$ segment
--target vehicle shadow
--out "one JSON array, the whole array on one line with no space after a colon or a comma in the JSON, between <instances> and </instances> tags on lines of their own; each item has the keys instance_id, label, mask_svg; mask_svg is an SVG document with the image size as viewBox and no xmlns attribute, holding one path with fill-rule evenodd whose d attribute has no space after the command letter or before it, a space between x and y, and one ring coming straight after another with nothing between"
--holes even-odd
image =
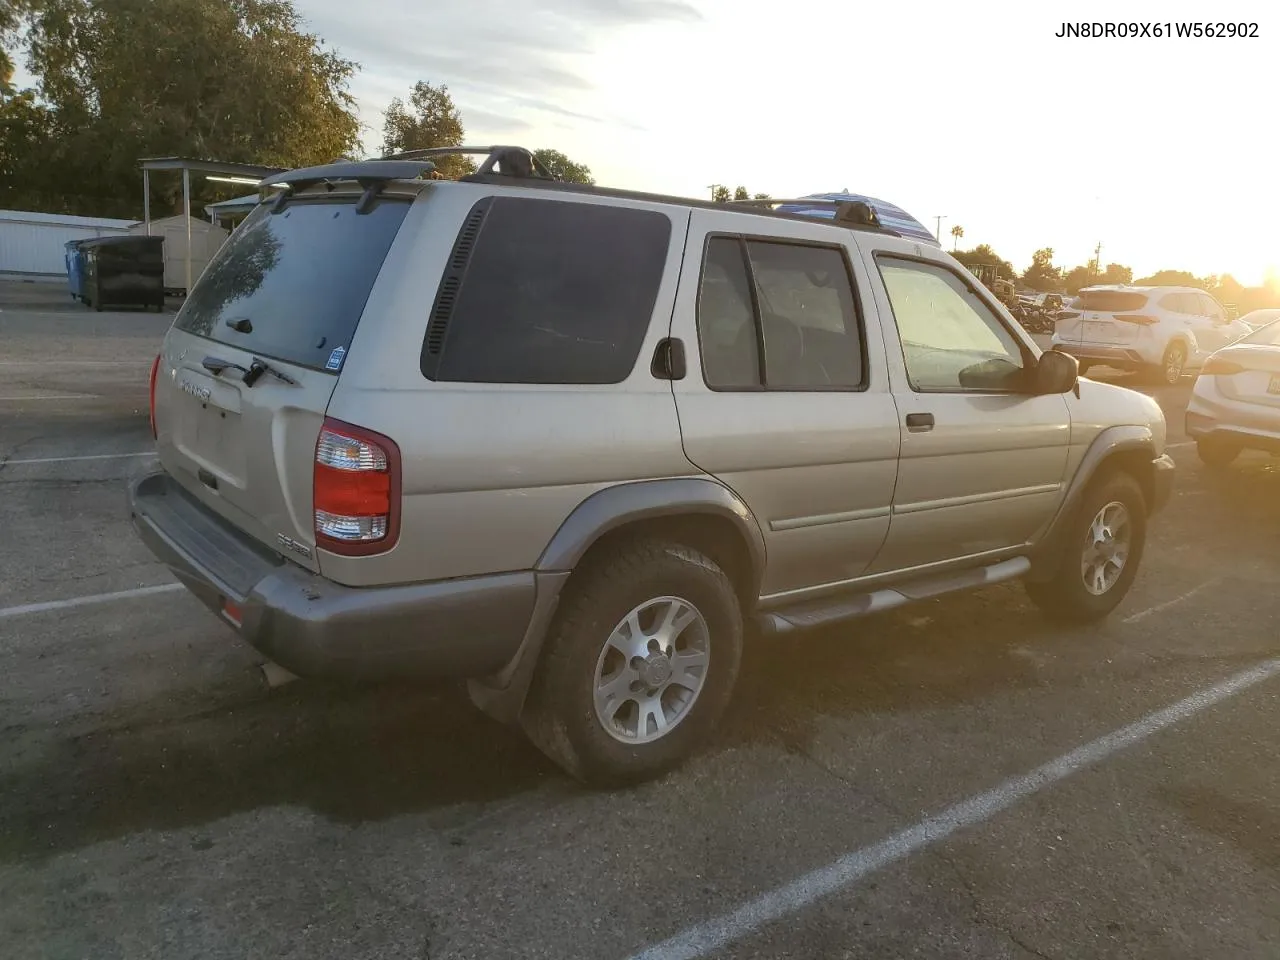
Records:
<instances>
[{"instance_id":1,"label":"vehicle shadow","mask_svg":"<svg viewBox=\"0 0 1280 960\"><path fill-rule=\"evenodd\" d=\"M208 823L238 813L279 806L299 806L344 823L372 821L412 812L442 810L441 825L448 826L450 809L498 800L558 779L557 770L518 733L481 715L457 686L360 685L344 687L305 681L270 690L238 684L238 698L224 689L214 705L193 708L190 701L143 706L81 735L61 736L56 729L18 732L0 751L0 861L45 857L139 831L175 829Z\"/></svg>"},{"instance_id":2,"label":"vehicle shadow","mask_svg":"<svg viewBox=\"0 0 1280 960\"><path fill-rule=\"evenodd\" d=\"M542 805L568 802L586 790L545 759L517 730L500 725L473 708L460 685L346 687L304 681L269 691L240 684L199 696L177 696L131 708L79 733L52 727L11 730L0 754L0 861L36 860L140 831L190 828L266 807L298 806L335 821L356 824L407 814L426 815L425 828L448 830L463 827L501 801L537 791ZM1043 672L1018 649L1032 642L1104 645L1115 642L1104 627L1089 631L1058 630L1040 618L1015 584L936 600L800 638L751 639L733 702L708 750L713 756L746 744L803 745L812 741L822 720L984 701L1001 691L1044 686Z\"/></svg>"}]
</instances>

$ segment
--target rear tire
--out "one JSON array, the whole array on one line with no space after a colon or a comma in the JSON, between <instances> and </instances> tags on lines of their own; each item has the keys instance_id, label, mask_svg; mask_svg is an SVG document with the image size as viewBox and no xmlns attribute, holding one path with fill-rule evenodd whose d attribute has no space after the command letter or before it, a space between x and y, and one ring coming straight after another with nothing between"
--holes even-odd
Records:
<instances>
[{"instance_id":1,"label":"rear tire","mask_svg":"<svg viewBox=\"0 0 1280 960\"><path fill-rule=\"evenodd\" d=\"M1177 385L1181 380L1184 374L1187 360L1187 348L1181 341L1175 341L1167 347L1160 364L1153 372L1154 379L1162 385L1171 386Z\"/></svg>"},{"instance_id":2,"label":"rear tire","mask_svg":"<svg viewBox=\"0 0 1280 960\"><path fill-rule=\"evenodd\" d=\"M1086 492L1065 533L1061 555L1055 575L1047 581L1023 581L1030 598L1049 619L1069 623L1086 623L1103 619L1123 600L1136 576L1144 550L1147 514L1145 498L1136 479L1127 473L1114 473L1096 482ZM1115 562L1122 552L1123 557L1118 567Z\"/></svg>"},{"instance_id":3,"label":"rear tire","mask_svg":"<svg viewBox=\"0 0 1280 960\"><path fill-rule=\"evenodd\" d=\"M534 744L571 775L593 785L618 785L651 779L678 764L702 745L723 713L735 686L741 658L743 623L738 597L728 577L710 558L680 543L642 540L620 546L573 576L554 622L534 676L521 724Z\"/></svg>"},{"instance_id":4,"label":"rear tire","mask_svg":"<svg viewBox=\"0 0 1280 960\"><path fill-rule=\"evenodd\" d=\"M1226 467L1236 459L1242 451L1240 447L1220 439L1202 438L1196 441L1197 456L1207 466L1214 468Z\"/></svg>"}]
</instances>

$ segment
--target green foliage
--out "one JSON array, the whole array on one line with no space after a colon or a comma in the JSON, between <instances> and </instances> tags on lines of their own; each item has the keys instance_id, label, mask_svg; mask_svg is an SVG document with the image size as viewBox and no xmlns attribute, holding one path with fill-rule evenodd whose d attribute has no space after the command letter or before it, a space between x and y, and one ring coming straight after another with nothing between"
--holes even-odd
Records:
<instances>
[{"instance_id":1,"label":"green foliage","mask_svg":"<svg viewBox=\"0 0 1280 960\"><path fill-rule=\"evenodd\" d=\"M724 203L729 201L732 195L728 187L720 185L715 185L712 189L712 198L713 202Z\"/></svg>"},{"instance_id":2,"label":"green foliage","mask_svg":"<svg viewBox=\"0 0 1280 960\"><path fill-rule=\"evenodd\" d=\"M407 151L464 145L465 130L460 113L448 91L447 85L434 86L424 81L418 81L411 92L408 105L398 97L392 99L385 113L382 151L384 155ZM435 159L438 172L448 180L476 172L476 162L469 156L451 156Z\"/></svg>"},{"instance_id":3,"label":"green foliage","mask_svg":"<svg viewBox=\"0 0 1280 960\"><path fill-rule=\"evenodd\" d=\"M980 244L971 250L953 252L952 256L967 267L972 268L986 264L994 265L998 276L1003 279L1011 281L1015 280L1017 275L1011 263L999 257L988 244Z\"/></svg>"},{"instance_id":4,"label":"green foliage","mask_svg":"<svg viewBox=\"0 0 1280 960\"><path fill-rule=\"evenodd\" d=\"M1176 270L1161 270L1147 277L1142 278L1136 281L1136 285L1145 286L1188 286L1204 288L1207 283L1188 271Z\"/></svg>"},{"instance_id":5,"label":"green foliage","mask_svg":"<svg viewBox=\"0 0 1280 960\"><path fill-rule=\"evenodd\" d=\"M1023 273L1021 279L1023 284L1031 289L1044 292L1060 290L1062 284L1062 269L1052 264L1053 248L1042 248L1034 252L1032 263Z\"/></svg>"},{"instance_id":6,"label":"green foliage","mask_svg":"<svg viewBox=\"0 0 1280 960\"><path fill-rule=\"evenodd\" d=\"M4 122L33 132L32 139L8 142L4 150L16 176L0 185L0 205L20 208L130 217L142 214L140 157L175 155L289 167L326 162L350 153L358 144L359 126L347 87L356 67L306 31L290 0L29 0L15 20L25 25L26 64L38 83L19 106L5 98ZM153 177L160 212L179 209L181 190L178 176ZM197 177L193 182L193 205L226 195L227 190ZM54 181L43 171L57 169ZM12 42L15 28L4 34Z\"/></svg>"},{"instance_id":7,"label":"green foliage","mask_svg":"<svg viewBox=\"0 0 1280 960\"><path fill-rule=\"evenodd\" d=\"M576 163L560 152L553 149L545 148L534 151L534 156L556 176L561 180L567 182L593 185L595 180L589 168L583 164Z\"/></svg>"}]
</instances>

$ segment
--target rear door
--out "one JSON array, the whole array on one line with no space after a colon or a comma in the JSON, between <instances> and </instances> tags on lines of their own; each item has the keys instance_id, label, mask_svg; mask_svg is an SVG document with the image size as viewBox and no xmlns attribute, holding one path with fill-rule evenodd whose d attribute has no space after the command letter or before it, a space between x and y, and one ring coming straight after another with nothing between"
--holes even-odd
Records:
<instances>
[{"instance_id":1,"label":"rear door","mask_svg":"<svg viewBox=\"0 0 1280 960\"><path fill-rule=\"evenodd\" d=\"M767 563L762 592L772 599L797 596L814 587L853 579L864 573L880 549L888 530L900 439L895 408L883 362L884 349L866 274L844 232L822 225L716 211L693 210L671 334L698 347L686 377L673 383L685 451L688 460L738 493L757 518L766 540Z\"/></svg>"},{"instance_id":2,"label":"rear door","mask_svg":"<svg viewBox=\"0 0 1280 960\"><path fill-rule=\"evenodd\" d=\"M406 198L383 197L361 214L356 211L357 194L338 190L320 197L300 197L273 213L267 203L258 207L213 258L180 310L164 344L155 395L158 451L164 468L200 500L252 536L312 570L316 569L312 490L315 446L325 412L371 289L411 204Z\"/></svg>"}]
</instances>

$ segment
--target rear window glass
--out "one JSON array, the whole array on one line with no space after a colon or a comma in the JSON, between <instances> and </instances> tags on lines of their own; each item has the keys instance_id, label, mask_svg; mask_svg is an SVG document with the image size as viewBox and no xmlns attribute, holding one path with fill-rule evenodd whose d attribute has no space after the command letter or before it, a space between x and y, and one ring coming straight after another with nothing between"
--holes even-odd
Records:
<instances>
[{"instance_id":1,"label":"rear window glass","mask_svg":"<svg viewBox=\"0 0 1280 960\"><path fill-rule=\"evenodd\" d=\"M1273 320L1265 326L1244 337L1241 342L1252 344L1274 346L1280 346L1280 320Z\"/></svg>"},{"instance_id":2,"label":"rear window glass","mask_svg":"<svg viewBox=\"0 0 1280 960\"><path fill-rule=\"evenodd\" d=\"M226 242L198 280L174 322L178 329L272 358L316 369L337 369L345 355L381 266L410 206L409 201L381 200L366 213L356 214L354 200L335 202L297 199L273 215L266 204L257 207Z\"/></svg>"},{"instance_id":3,"label":"rear window glass","mask_svg":"<svg viewBox=\"0 0 1280 960\"><path fill-rule=\"evenodd\" d=\"M481 202L468 218L434 306L422 354L422 373L434 380L497 383L597 384L622 382L632 371L651 320L667 257L671 232L670 218L655 211L567 201L504 197ZM464 235L479 224L473 247Z\"/></svg>"},{"instance_id":4,"label":"rear window glass","mask_svg":"<svg viewBox=\"0 0 1280 960\"><path fill-rule=\"evenodd\" d=\"M1093 291L1082 291L1073 305L1076 309L1101 312L1121 312L1142 309L1147 303L1147 296L1136 292L1097 290Z\"/></svg>"}]
</instances>

